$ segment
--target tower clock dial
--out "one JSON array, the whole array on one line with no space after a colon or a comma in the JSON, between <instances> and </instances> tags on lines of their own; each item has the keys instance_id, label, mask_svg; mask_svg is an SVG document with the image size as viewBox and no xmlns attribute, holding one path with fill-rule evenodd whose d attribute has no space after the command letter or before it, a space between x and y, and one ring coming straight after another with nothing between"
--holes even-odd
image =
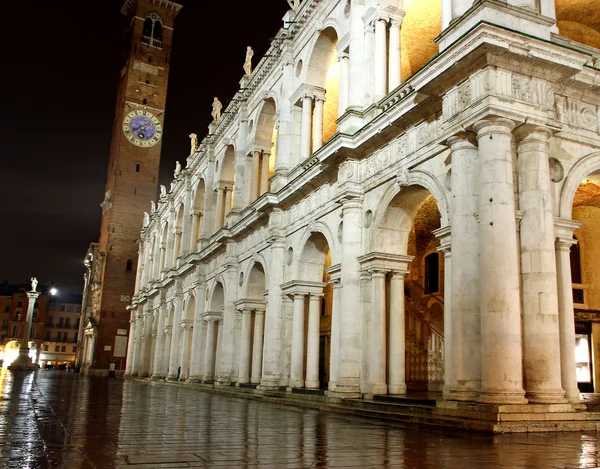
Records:
<instances>
[{"instance_id":1,"label":"tower clock dial","mask_svg":"<svg viewBox=\"0 0 600 469\"><path fill-rule=\"evenodd\" d=\"M140 147L150 147L156 145L160 140L162 136L162 127L157 117L150 112L143 110L135 110L126 115L123 122L123 131L128 140L133 144Z\"/></svg>"}]
</instances>

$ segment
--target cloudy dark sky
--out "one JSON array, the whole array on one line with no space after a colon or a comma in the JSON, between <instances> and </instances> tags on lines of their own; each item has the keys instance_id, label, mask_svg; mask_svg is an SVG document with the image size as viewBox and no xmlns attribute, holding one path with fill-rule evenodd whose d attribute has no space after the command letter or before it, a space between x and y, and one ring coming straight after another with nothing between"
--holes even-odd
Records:
<instances>
[{"instance_id":1,"label":"cloudy dark sky","mask_svg":"<svg viewBox=\"0 0 600 469\"><path fill-rule=\"evenodd\" d=\"M82 290L83 258L90 242L98 239L104 185L122 51L122 33L126 25L120 11L123 0L81 1L66 0L58 2L7 2L3 6L4 23L0 115L0 281L26 282L33 274L44 284L56 283L64 290L77 293ZM176 23L161 165L161 183L169 184L175 161L184 159L189 149L189 132L205 135L210 119L212 97L219 96L225 107L238 88L247 44L255 49L254 64L266 52L270 40L282 25L282 18L288 8L286 0L264 0L256 2L210 2L186 0Z\"/></svg>"}]
</instances>

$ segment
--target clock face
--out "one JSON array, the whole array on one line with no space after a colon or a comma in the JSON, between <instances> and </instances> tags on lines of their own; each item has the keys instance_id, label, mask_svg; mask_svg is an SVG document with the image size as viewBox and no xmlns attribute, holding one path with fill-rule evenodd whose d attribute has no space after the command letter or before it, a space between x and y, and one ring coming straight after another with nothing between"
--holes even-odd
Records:
<instances>
[{"instance_id":1,"label":"clock face","mask_svg":"<svg viewBox=\"0 0 600 469\"><path fill-rule=\"evenodd\" d=\"M136 110L127 114L123 122L123 131L128 140L135 145L142 147L152 147L160 141L162 134L162 127L156 116L145 110Z\"/></svg>"}]
</instances>

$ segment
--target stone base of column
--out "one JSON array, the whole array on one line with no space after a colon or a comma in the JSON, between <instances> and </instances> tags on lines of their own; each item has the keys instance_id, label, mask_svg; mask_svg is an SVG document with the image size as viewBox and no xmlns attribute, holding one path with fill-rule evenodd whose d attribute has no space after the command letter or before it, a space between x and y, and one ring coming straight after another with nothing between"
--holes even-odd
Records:
<instances>
[{"instance_id":1,"label":"stone base of column","mask_svg":"<svg viewBox=\"0 0 600 469\"><path fill-rule=\"evenodd\" d=\"M478 396L476 400L480 403L491 404L512 404L516 405L527 404L528 400L524 397L525 393L524 391L509 392L497 391L499 392L491 391L481 391Z\"/></svg>"},{"instance_id":2,"label":"stone base of column","mask_svg":"<svg viewBox=\"0 0 600 469\"><path fill-rule=\"evenodd\" d=\"M468 390L452 389L446 390L446 388L443 392L443 396L445 400L465 402L474 402L478 401L479 396L479 392L475 391Z\"/></svg>"},{"instance_id":3,"label":"stone base of column","mask_svg":"<svg viewBox=\"0 0 600 469\"><path fill-rule=\"evenodd\" d=\"M124 378L130 378L132 377L132 373L131 372L127 372L124 374Z\"/></svg>"},{"instance_id":4,"label":"stone base of column","mask_svg":"<svg viewBox=\"0 0 600 469\"><path fill-rule=\"evenodd\" d=\"M407 392L407 388L406 384L398 385L390 385L392 384L388 385L388 393L391 395L405 395Z\"/></svg>"},{"instance_id":5,"label":"stone base of column","mask_svg":"<svg viewBox=\"0 0 600 469\"><path fill-rule=\"evenodd\" d=\"M37 365L33 363L31 358L29 356L29 348L21 348L18 356L7 369L11 371L33 371L37 369Z\"/></svg>"},{"instance_id":6,"label":"stone base of column","mask_svg":"<svg viewBox=\"0 0 600 469\"><path fill-rule=\"evenodd\" d=\"M279 376L268 376L261 379L260 383L257 387L257 390L262 391L275 391L279 390Z\"/></svg>"},{"instance_id":7,"label":"stone base of column","mask_svg":"<svg viewBox=\"0 0 600 469\"><path fill-rule=\"evenodd\" d=\"M259 384L261 381L260 377L251 377L249 383L253 385L259 385Z\"/></svg>"},{"instance_id":8,"label":"stone base of column","mask_svg":"<svg viewBox=\"0 0 600 469\"><path fill-rule=\"evenodd\" d=\"M545 391L528 391L525 396L530 404L561 404L566 403L569 401L564 397L566 393L562 390L549 390Z\"/></svg>"},{"instance_id":9,"label":"stone base of column","mask_svg":"<svg viewBox=\"0 0 600 469\"><path fill-rule=\"evenodd\" d=\"M320 389L320 382L316 380L306 380L304 386L307 389Z\"/></svg>"},{"instance_id":10,"label":"stone base of column","mask_svg":"<svg viewBox=\"0 0 600 469\"><path fill-rule=\"evenodd\" d=\"M305 381L301 380L290 379L288 387L288 389L295 388L304 388L304 382Z\"/></svg>"},{"instance_id":11,"label":"stone base of column","mask_svg":"<svg viewBox=\"0 0 600 469\"><path fill-rule=\"evenodd\" d=\"M201 382L201 377L199 376L191 376L186 379L187 384L188 383L197 383Z\"/></svg>"},{"instance_id":12,"label":"stone base of column","mask_svg":"<svg viewBox=\"0 0 600 469\"><path fill-rule=\"evenodd\" d=\"M169 374L166 379L168 381L176 381L178 380L178 376L175 374Z\"/></svg>"},{"instance_id":13,"label":"stone base of column","mask_svg":"<svg viewBox=\"0 0 600 469\"><path fill-rule=\"evenodd\" d=\"M227 387L231 385L232 383L231 379L230 378L220 377L215 384L216 386L221 387Z\"/></svg>"},{"instance_id":14,"label":"stone base of column","mask_svg":"<svg viewBox=\"0 0 600 469\"><path fill-rule=\"evenodd\" d=\"M151 377L151 379L156 381L163 380L164 380L164 376L159 374L153 374Z\"/></svg>"},{"instance_id":15,"label":"stone base of column","mask_svg":"<svg viewBox=\"0 0 600 469\"><path fill-rule=\"evenodd\" d=\"M369 395L387 395L388 393L388 388L386 384L384 383L370 383L369 386Z\"/></svg>"},{"instance_id":16,"label":"stone base of column","mask_svg":"<svg viewBox=\"0 0 600 469\"><path fill-rule=\"evenodd\" d=\"M149 373L145 372L140 374L140 378L145 378L150 377Z\"/></svg>"},{"instance_id":17,"label":"stone base of column","mask_svg":"<svg viewBox=\"0 0 600 469\"><path fill-rule=\"evenodd\" d=\"M337 398L346 399L352 399L361 398L362 396L359 385L352 385L342 384L338 383L334 391L329 391L328 396Z\"/></svg>"},{"instance_id":18,"label":"stone base of column","mask_svg":"<svg viewBox=\"0 0 600 469\"><path fill-rule=\"evenodd\" d=\"M250 381L249 377L239 377L238 380L237 384L249 384L250 382Z\"/></svg>"}]
</instances>

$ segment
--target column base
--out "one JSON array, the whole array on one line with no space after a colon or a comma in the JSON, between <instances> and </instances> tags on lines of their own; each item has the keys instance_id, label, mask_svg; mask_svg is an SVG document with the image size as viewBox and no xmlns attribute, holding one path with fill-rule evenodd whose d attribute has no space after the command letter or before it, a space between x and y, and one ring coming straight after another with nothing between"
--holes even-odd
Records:
<instances>
[{"instance_id":1,"label":"column base","mask_svg":"<svg viewBox=\"0 0 600 469\"><path fill-rule=\"evenodd\" d=\"M176 381L178 380L178 376L176 374L174 375L168 375L166 378L167 381Z\"/></svg>"},{"instance_id":2,"label":"column base","mask_svg":"<svg viewBox=\"0 0 600 469\"><path fill-rule=\"evenodd\" d=\"M151 377L151 379L156 381L163 380L164 380L164 376L159 374L153 374Z\"/></svg>"},{"instance_id":3,"label":"column base","mask_svg":"<svg viewBox=\"0 0 600 469\"><path fill-rule=\"evenodd\" d=\"M257 390L266 391L274 391L279 390L279 376L269 375L271 376L264 377L260 380L260 384L257 386Z\"/></svg>"},{"instance_id":4,"label":"column base","mask_svg":"<svg viewBox=\"0 0 600 469\"><path fill-rule=\"evenodd\" d=\"M140 375L140 378L145 378L150 377L149 373L143 372L145 373L141 373Z\"/></svg>"},{"instance_id":5,"label":"column base","mask_svg":"<svg viewBox=\"0 0 600 469\"><path fill-rule=\"evenodd\" d=\"M29 348L21 348L18 356L7 369L11 371L33 371L37 369L37 365L33 363L31 359L28 354L29 352Z\"/></svg>"},{"instance_id":6,"label":"column base","mask_svg":"<svg viewBox=\"0 0 600 469\"><path fill-rule=\"evenodd\" d=\"M493 404L514 404L518 405L523 404L527 404L528 400L524 397L525 393L524 391L514 391L512 392L508 391L504 392L500 391L481 391L476 401L480 403Z\"/></svg>"},{"instance_id":7,"label":"column base","mask_svg":"<svg viewBox=\"0 0 600 469\"><path fill-rule=\"evenodd\" d=\"M317 380L306 380L304 386L307 389L320 389L320 382Z\"/></svg>"},{"instance_id":8,"label":"column base","mask_svg":"<svg viewBox=\"0 0 600 469\"><path fill-rule=\"evenodd\" d=\"M201 382L201 377L199 376L191 376L187 378L186 382L191 383L197 383Z\"/></svg>"},{"instance_id":9,"label":"column base","mask_svg":"<svg viewBox=\"0 0 600 469\"><path fill-rule=\"evenodd\" d=\"M131 372L127 372L124 374L124 378L130 378L132 377L132 373Z\"/></svg>"},{"instance_id":10,"label":"column base","mask_svg":"<svg viewBox=\"0 0 600 469\"><path fill-rule=\"evenodd\" d=\"M369 395L387 395L388 393L388 388L386 384L384 383L370 383L369 386Z\"/></svg>"},{"instance_id":11,"label":"column base","mask_svg":"<svg viewBox=\"0 0 600 469\"><path fill-rule=\"evenodd\" d=\"M569 402L565 397L565 393L562 389L560 390L534 391L528 391L525 396L530 404L561 404Z\"/></svg>"},{"instance_id":12,"label":"column base","mask_svg":"<svg viewBox=\"0 0 600 469\"><path fill-rule=\"evenodd\" d=\"M443 396L445 400L465 402L474 402L478 401L479 395L480 395L478 391L457 389L443 390Z\"/></svg>"},{"instance_id":13,"label":"column base","mask_svg":"<svg viewBox=\"0 0 600 469\"><path fill-rule=\"evenodd\" d=\"M337 385L334 391L329 391L328 396L337 398L346 399L350 399L361 398L362 394L359 386L353 386L343 385L337 384Z\"/></svg>"},{"instance_id":14,"label":"column base","mask_svg":"<svg viewBox=\"0 0 600 469\"><path fill-rule=\"evenodd\" d=\"M240 384L249 384L250 382L250 381L249 377L239 377L237 382L238 386Z\"/></svg>"},{"instance_id":15,"label":"column base","mask_svg":"<svg viewBox=\"0 0 600 469\"><path fill-rule=\"evenodd\" d=\"M388 385L388 393L392 395L405 395L407 392L407 388L406 384L397 384L393 385L392 384Z\"/></svg>"},{"instance_id":16,"label":"column base","mask_svg":"<svg viewBox=\"0 0 600 469\"><path fill-rule=\"evenodd\" d=\"M249 381L249 384L254 384L258 385L261 381L261 378L259 377L251 377Z\"/></svg>"},{"instance_id":17,"label":"column base","mask_svg":"<svg viewBox=\"0 0 600 469\"><path fill-rule=\"evenodd\" d=\"M304 386L304 381L302 380L294 379L290 379L288 386L288 389L295 388L303 388Z\"/></svg>"}]
</instances>

